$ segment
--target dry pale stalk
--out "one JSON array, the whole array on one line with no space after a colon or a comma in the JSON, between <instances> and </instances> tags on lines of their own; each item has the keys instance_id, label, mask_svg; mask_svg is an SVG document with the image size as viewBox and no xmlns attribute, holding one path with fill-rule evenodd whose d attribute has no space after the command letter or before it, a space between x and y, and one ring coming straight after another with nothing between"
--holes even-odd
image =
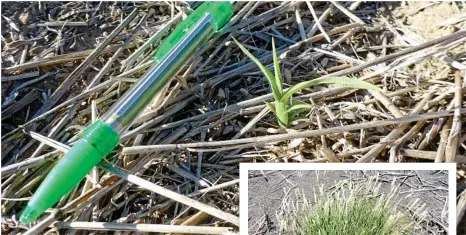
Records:
<instances>
[{"instance_id":1,"label":"dry pale stalk","mask_svg":"<svg viewBox=\"0 0 466 235\"><path fill-rule=\"evenodd\" d=\"M451 129L452 123L452 117L448 117L446 122L441 131L440 136L440 140L435 159L435 162L444 162L445 160L445 150L447 143L449 134Z\"/></svg>"},{"instance_id":2,"label":"dry pale stalk","mask_svg":"<svg viewBox=\"0 0 466 235\"><path fill-rule=\"evenodd\" d=\"M409 127L410 123L408 122L409 123L404 123L399 125L398 127L393 130L373 148L361 158L356 162L368 162L377 157L384 148L392 142L396 140L403 133L405 129ZM432 97L433 93L434 92L429 92L414 108L411 112L411 116L412 115L419 113L423 108L428 101Z\"/></svg>"},{"instance_id":3,"label":"dry pale stalk","mask_svg":"<svg viewBox=\"0 0 466 235\"><path fill-rule=\"evenodd\" d=\"M239 227L239 217L233 215L225 212L219 209L213 207L192 199L186 196L177 193L160 186L148 181L134 175L129 174L108 164L101 164L101 167L112 173L117 175L122 178L141 187L148 189L154 192L163 196L179 202L207 213L215 217L222 219L235 225Z\"/></svg>"},{"instance_id":4,"label":"dry pale stalk","mask_svg":"<svg viewBox=\"0 0 466 235\"><path fill-rule=\"evenodd\" d=\"M461 138L461 117L462 93L462 79L461 72L457 71L455 74L455 83L456 87L455 92L455 98L454 96L455 103L453 120L450 133L446 147L445 152L445 158L446 162L455 162L455 158L459 145L459 141ZM466 77L466 72L465 75Z\"/></svg>"},{"instance_id":5,"label":"dry pale stalk","mask_svg":"<svg viewBox=\"0 0 466 235\"><path fill-rule=\"evenodd\" d=\"M456 218L457 224L456 222L457 226L461 221L466 210L466 190L460 194L460 197L457 203L456 210Z\"/></svg>"},{"instance_id":6,"label":"dry pale stalk","mask_svg":"<svg viewBox=\"0 0 466 235\"><path fill-rule=\"evenodd\" d=\"M188 147L192 151L196 150L197 151L211 152L218 151L218 149L195 149L193 148L209 147L230 146L222 149L224 150L242 148L263 145L266 143L289 140L299 138L303 138L350 131L377 127L396 124L407 123L452 115L452 111L443 111L441 112L432 112L418 115L416 114L401 118L363 123L335 127L319 130L312 130L267 136L247 138L232 140L205 142L181 144L150 145L146 146L135 146L123 148L122 153L125 154L136 154L157 152L167 150L187 149ZM462 112L466 112L466 109L462 110Z\"/></svg>"},{"instance_id":7,"label":"dry pale stalk","mask_svg":"<svg viewBox=\"0 0 466 235\"><path fill-rule=\"evenodd\" d=\"M197 234L224 234L228 232L233 228L229 227L223 227L201 226L193 226L173 225L151 224L145 224L137 223L139 224L123 223L101 222L55 222L50 226L57 228L64 228L68 229L98 231L130 231L139 233L140 232L167 233Z\"/></svg>"}]
</instances>

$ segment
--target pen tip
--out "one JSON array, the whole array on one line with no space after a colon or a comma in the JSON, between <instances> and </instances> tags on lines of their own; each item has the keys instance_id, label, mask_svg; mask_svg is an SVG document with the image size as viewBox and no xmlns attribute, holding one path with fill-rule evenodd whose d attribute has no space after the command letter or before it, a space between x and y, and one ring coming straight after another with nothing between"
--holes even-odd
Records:
<instances>
[{"instance_id":1,"label":"pen tip","mask_svg":"<svg viewBox=\"0 0 466 235\"><path fill-rule=\"evenodd\" d=\"M26 225L29 224L36 218L40 215L36 210L32 208L28 205L23 211L21 214L20 219L19 219L21 223Z\"/></svg>"}]
</instances>

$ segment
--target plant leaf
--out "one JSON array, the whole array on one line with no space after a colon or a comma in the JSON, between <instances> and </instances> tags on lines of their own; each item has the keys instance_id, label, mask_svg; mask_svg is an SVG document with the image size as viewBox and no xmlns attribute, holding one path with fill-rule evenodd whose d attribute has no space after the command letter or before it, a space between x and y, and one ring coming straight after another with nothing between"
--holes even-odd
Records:
<instances>
[{"instance_id":1,"label":"plant leaf","mask_svg":"<svg viewBox=\"0 0 466 235\"><path fill-rule=\"evenodd\" d=\"M292 106L288 108L287 112L297 111L302 109L303 110L305 111L310 110L311 106L309 104L303 103L299 103L295 104L291 105Z\"/></svg>"},{"instance_id":2,"label":"plant leaf","mask_svg":"<svg viewBox=\"0 0 466 235\"><path fill-rule=\"evenodd\" d=\"M303 82L297 84L292 87L281 97L281 101L284 102L288 101L288 99L292 97L293 94L305 88L320 84L333 84L344 87L349 87L357 89L381 90L380 88L370 83L357 79L348 78L344 77L324 77L326 78L321 78Z\"/></svg>"},{"instance_id":3,"label":"plant leaf","mask_svg":"<svg viewBox=\"0 0 466 235\"><path fill-rule=\"evenodd\" d=\"M277 112L275 106L275 104L273 103L267 103L268 106L270 110L274 113L278 123L281 127L286 128L287 126L287 124L283 123L280 118L281 118ZM284 114L288 115L287 113ZM285 120L288 120L288 116L287 119Z\"/></svg>"},{"instance_id":4,"label":"plant leaf","mask_svg":"<svg viewBox=\"0 0 466 235\"><path fill-rule=\"evenodd\" d=\"M280 96L284 95L283 94L283 88L282 83L283 85L283 80L281 72L276 49L275 45L274 38L272 38L273 58L275 77L275 79L278 91L280 92Z\"/></svg>"},{"instance_id":5,"label":"plant leaf","mask_svg":"<svg viewBox=\"0 0 466 235\"><path fill-rule=\"evenodd\" d=\"M276 115L275 105L272 103L266 103L270 110Z\"/></svg>"},{"instance_id":6,"label":"plant leaf","mask_svg":"<svg viewBox=\"0 0 466 235\"><path fill-rule=\"evenodd\" d=\"M277 83L275 78L271 71L266 68L257 58L253 55L240 43L233 37L232 36L233 39L237 44L240 49L257 65L264 74L268 80L269 83L272 89L272 93L274 97L275 100L280 100L282 95L279 91L276 85Z\"/></svg>"},{"instance_id":7,"label":"plant leaf","mask_svg":"<svg viewBox=\"0 0 466 235\"><path fill-rule=\"evenodd\" d=\"M311 107L312 106L304 102L297 100L291 99L291 105L288 109L287 111L290 122L291 123L293 119L299 118L301 113L305 112L309 112L309 111Z\"/></svg>"},{"instance_id":8,"label":"plant leaf","mask_svg":"<svg viewBox=\"0 0 466 235\"><path fill-rule=\"evenodd\" d=\"M289 115L287 111L287 104L279 101L275 101L275 108L276 116L280 125L283 127L288 127L289 123Z\"/></svg>"}]
</instances>

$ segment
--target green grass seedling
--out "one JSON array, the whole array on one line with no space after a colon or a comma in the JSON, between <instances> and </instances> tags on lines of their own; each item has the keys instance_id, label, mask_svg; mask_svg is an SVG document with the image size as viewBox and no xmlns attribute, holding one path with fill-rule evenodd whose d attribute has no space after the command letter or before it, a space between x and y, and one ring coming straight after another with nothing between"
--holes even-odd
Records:
<instances>
[{"instance_id":1,"label":"green grass seedling","mask_svg":"<svg viewBox=\"0 0 466 235\"><path fill-rule=\"evenodd\" d=\"M267 68L239 42L234 38L233 38L239 47L259 68L266 77L271 88L274 99L274 103L268 103L268 106L275 115L280 126L287 129L292 123L306 120L300 115L304 112L308 111L310 109L310 105L292 98L293 95L305 88L321 84L330 84L338 86L348 87L358 89L364 89L381 90L378 87L370 83L356 79L344 77L325 77L299 83L285 90L283 87L283 80L278 59L277 52L275 46L274 39L272 38L273 57L274 73L273 73Z\"/></svg>"}]
</instances>

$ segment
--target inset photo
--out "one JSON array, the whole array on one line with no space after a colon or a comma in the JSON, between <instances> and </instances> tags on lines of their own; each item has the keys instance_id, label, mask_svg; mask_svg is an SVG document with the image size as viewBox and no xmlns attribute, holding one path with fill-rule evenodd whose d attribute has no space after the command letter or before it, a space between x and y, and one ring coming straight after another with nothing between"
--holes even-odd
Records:
<instances>
[{"instance_id":1,"label":"inset photo","mask_svg":"<svg viewBox=\"0 0 466 235\"><path fill-rule=\"evenodd\" d=\"M355 235L430 234L456 234L455 227L455 167L451 164L389 164L307 164L242 164L240 190L248 194L241 193L241 234L258 235L272 234L295 235L315 235L319 234L346 235Z\"/></svg>"}]
</instances>

